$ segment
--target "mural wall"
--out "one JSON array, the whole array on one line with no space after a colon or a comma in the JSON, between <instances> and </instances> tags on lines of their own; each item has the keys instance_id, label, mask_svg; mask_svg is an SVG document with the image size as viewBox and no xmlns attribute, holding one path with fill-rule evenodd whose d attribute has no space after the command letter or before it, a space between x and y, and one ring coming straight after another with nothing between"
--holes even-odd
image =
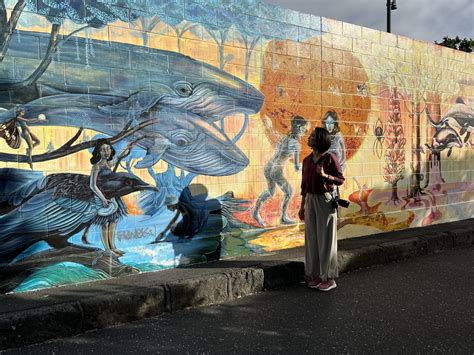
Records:
<instances>
[{"instance_id":1,"label":"mural wall","mask_svg":"<svg viewBox=\"0 0 474 355\"><path fill-rule=\"evenodd\" d=\"M170 0L56 1L34 0L0 0L0 292L14 292L106 278L304 245L303 229L297 220L302 159L311 152L305 142L312 128L324 125L333 136L332 152L339 158L347 180L340 193L352 202L350 209L341 209L338 228L341 239L474 217L473 149L474 59L469 54L341 22L271 6L260 1Z\"/></svg>"}]
</instances>

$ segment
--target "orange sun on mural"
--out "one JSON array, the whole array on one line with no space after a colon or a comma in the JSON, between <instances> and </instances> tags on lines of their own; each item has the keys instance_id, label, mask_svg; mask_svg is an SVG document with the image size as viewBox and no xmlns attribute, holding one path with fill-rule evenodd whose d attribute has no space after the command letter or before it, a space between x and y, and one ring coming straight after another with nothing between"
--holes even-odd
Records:
<instances>
[{"instance_id":1,"label":"orange sun on mural","mask_svg":"<svg viewBox=\"0 0 474 355\"><path fill-rule=\"evenodd\" d=\"M347 153L347 159L351 158L361 145L367 130L368 115L371 105L371 100L366 88L368 77L360 62L351 51L340 50L310 43L306 44L296 44L290 41L273 41L268 45L264 55L263 78L260 87L261 92L265 95L265 102L260 115L267 135L272 144L276 144L278 137L287 134L290 129L290 120L293 115L299 115L311 122L311 127L322 126L322 120L326 112L333 111L337 113L340 133L343 137ZM324 59L337 55L343 61L340 65ZM303 143L302 156L309 154L311 149ZM298 52L300 56L291 55L295 45L299 46ZM303 49L307 48L307 58L301 56ZM307 142L305 137L302 142Z\"/></svg>"}]
</instances>

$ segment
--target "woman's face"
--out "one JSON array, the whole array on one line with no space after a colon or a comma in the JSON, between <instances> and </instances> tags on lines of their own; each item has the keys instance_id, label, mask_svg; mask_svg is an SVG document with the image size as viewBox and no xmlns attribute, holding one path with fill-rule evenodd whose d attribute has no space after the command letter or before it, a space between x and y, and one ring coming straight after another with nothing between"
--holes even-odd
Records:
<instances>
[{"instance_id":1,"label":"woman's face","mask_svg":"<svg viewBox=\"0 0 474 355\"><path fill-rule=\"evenodd\" d=\"M100 153L101 159L109 159L112 153L111 146L108 144L103 144L100 149Z\"/></svg>"},{"instance_id":2,"label":"woman's face","mask_svg":"<svg viewBox=\"0 0 474 355\"><path fill-rule=\"evenodd\" d=\"M335 119L330 115L329 115L326 120L325 123L325 127L331 134L334 130L335 126Z\"/></svg>"},{"instance_id":3,"label":"woman's face","mask_svg":"<svg viewBox=\"0 0 474 355\"><path fill-rule=\"evenodd\" d=\"M308 140L308 144L313 151L317 151L316 138L317 137L314 134L310 135L310 136Z\"/></svg>"}]
</instances>

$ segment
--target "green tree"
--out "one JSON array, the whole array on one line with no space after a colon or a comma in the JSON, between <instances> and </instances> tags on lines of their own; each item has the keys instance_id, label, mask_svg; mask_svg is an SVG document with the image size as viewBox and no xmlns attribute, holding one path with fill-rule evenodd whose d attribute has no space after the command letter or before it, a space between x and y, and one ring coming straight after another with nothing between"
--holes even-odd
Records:
<instances>
[{"instance_id":1,"label":"green tree","mask_svg":"<svg viewBox=\"0 0 474 355\"><path fill-rule=\"evenodd\" d=\"M435 41L435 45L436 44L450 48L466 52L470 52L469 53L474 51L474 40L471 38L466 38L460 39L458 35L454 38L452 38L445 36L442 42L439 42Z\"/></svg>"}]
</instances>

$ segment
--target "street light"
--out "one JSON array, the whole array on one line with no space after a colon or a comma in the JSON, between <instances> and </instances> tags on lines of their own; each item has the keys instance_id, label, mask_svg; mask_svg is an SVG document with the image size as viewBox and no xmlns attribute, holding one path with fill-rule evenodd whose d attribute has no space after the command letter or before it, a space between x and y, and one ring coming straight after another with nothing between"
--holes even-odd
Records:
<instances>
[{"instance_id":1,"label":"street light","mask_svg":"<svg viewBox=\"0 0 474 355\"><path fill-rule=\"evenodd\" d=\"M392 10L396 10L397 8L396 0L387 0L386 7L387 5L387 32L390 33L391 31L391 12Z\"/></svg>"}]
</instances>

